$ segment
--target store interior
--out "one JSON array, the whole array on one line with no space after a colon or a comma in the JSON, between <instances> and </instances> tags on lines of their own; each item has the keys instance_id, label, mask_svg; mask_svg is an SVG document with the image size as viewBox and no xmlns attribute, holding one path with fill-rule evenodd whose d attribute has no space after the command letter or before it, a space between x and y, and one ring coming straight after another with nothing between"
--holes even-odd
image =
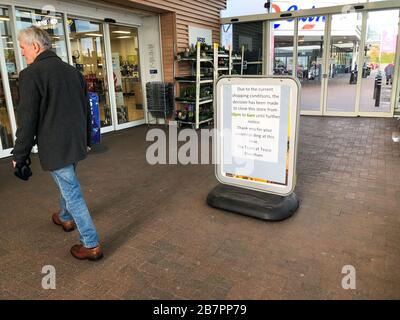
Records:
<instances>
[{"instance_id":1,"label":"store interior","mask_svg":"<svg viewBox=\"0 0 400 320\"><path fill-rule=\"evenodd\" d=\"M114 85L117 110L117 120L119 125L130 122L144 119L142 91L139 66L140 60L139 61L138 33L136 28L110 25L110 37ZM100 120L102 128L112 125L112 120L109 94L108 89L106 69L106 61L103 25L99 23L76 19L70 19L69 22L72 57L74 66L80 70L84 75L87 83L89 92L97 94L100 113Z\"/></svg>"},{"instance_id":2,"label":"store interior","mask_svg":"<svg viewBox=\"0 0 400 320\"><path fill-rule=\"evenodd\" d=\"M144 119L143 96L140 74L139 48L138 41L138 28L114 25L110 25L110 35L112 59L113 68L117 110L118 124L123 124L129 122L136 121Z\"/></svg>"},{"instance_id":3,"label":"store interior","mask_svg":"<svg viewBox=\"0 0 400 320\"><path fill-rule=\"evenodd\" d=\"M112 125L111 115L110 100L106 78L107 80L105 58L103 25L99 23L77 19L69 19L68 22L70 37L71 48L73 65L84 75L88 88L89 92L97 94L101 126L104 127Z\"/></svg>"}]
</instances>

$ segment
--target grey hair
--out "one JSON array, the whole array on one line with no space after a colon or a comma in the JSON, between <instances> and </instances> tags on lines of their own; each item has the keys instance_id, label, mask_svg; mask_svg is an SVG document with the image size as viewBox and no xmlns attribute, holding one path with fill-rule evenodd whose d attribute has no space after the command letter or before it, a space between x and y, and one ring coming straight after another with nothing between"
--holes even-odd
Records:
<instances>
[{"instance_id":1,"label":"grey hair","mask_svg":"<svg viewBox=\"0 0 400 320\"><path fill-rule=\"evenodd\" d=\"M36 26L31 26L29 27L21 30L18 35L18 40L24 39L23 40L28 44L37 43L39 46L45 50L47 50L51 49L52 45L51 39L48 33L42 29Z\"/></svg>"}]
</instances>

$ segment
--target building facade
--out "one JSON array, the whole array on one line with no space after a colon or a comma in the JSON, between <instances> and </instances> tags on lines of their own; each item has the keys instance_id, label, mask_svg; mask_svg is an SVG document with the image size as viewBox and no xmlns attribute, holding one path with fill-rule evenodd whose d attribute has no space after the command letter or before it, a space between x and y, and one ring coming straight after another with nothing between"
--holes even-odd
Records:
<instances>
[{"instance_id":1,"label":"building facade","mask_svg":"<svg viewBox=\"0 0 400 320\"><path fill-rule=\"evenodd\" d=\"M161 81L172 82L179 66L175 62L176 53L184 50L190 46L190 40L200 32L210 33L213 42L220 42L220 11L226 8L226 0L190 0L186 1L172 0L137 0L133 1L109 0L105 1L13 0L0 0L0 73L0 158L9 156L14 144L17 126L16 119L16 110L18 103L18 74L26 66L18 45L17 37L18 31L31 25L35 25L47 30L52 39L53 50L66 62L74 66L83 73L88 84L89 91L93 100L98 106L102 133L123 129L143 124L149 120L146 110L146 83L152 81Z\"/></svg>"}]
</instances>

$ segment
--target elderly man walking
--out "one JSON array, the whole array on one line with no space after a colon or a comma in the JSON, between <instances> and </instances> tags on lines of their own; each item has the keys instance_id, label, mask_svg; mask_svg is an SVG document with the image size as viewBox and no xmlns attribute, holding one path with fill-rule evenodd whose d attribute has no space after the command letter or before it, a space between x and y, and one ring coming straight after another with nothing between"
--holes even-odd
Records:
<instances>
[{"instance_id":1,"label":"elderly man walking","mask_svg":"<svg viewBox=\"0 0 400 320\"><path fill-rule=\"evenodd\" d=\"M91 115L85 80L79 71L61 60L51 49L51 39L45 31L37 27L33 26L20 31L18 39L20 44L21 52L25 59L28 67L21 72L19 77L20 87L20 101L17 111L18 127L13 155L13 165L25 163L30 154L32 148L37 142L42 169L50 172L60 192L60 204L61 210L52 216L53 222L67 232L78 229L81 244L73 246L70 251L75 258L80 259L98 260L104 256L99 243L99 238L81 191L75 171L78 162L86 158L91 140Z\"/></svg>"}]
</instances>

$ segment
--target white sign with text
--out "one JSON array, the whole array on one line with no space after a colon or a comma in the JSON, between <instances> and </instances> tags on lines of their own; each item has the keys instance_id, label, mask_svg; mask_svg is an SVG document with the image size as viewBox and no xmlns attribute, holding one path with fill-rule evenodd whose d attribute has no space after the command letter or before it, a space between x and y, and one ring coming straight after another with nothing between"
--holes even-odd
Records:
<instances>
[{"instance_id":1,"label":"white sign with text","mask_svg":"<svg viewBox=\"0 0 400 320\"><path fill-rule=\"evenodd\" d=\"M189 24L189 46L195 45L194 46L196 47L197 42L198 42L210 45L212 44L212 30L210 29L202 28L191 26Z\"/></svg>"},{"instance_id":2,"label":"white sign with text","mask_svg":"<svg viewBox=\"0 0 400 320\"><path fill-rule=\"evenodd\" d=\"M295 183L297 144L297 136L299 117L299 101L300 84L298 80L290 77L234 76L226 76L219 79L216 86L216 130L217 134L215 146L216 162L216 177L221 183L281 195L288 195L294 191Z\"/></svg>"},{"instance_id":3,"label":"white sign with text","mask_svg":"<svg viewBox=\"0 0 400 320\"><path fill-rule=\"evenodd\" d=\"M280 121L280 86L274 86L267 87L263 86L242 86L232 85L232 152L235 157L272 162L278 162L279 123Z\"/></svg>"}]
</instances>

